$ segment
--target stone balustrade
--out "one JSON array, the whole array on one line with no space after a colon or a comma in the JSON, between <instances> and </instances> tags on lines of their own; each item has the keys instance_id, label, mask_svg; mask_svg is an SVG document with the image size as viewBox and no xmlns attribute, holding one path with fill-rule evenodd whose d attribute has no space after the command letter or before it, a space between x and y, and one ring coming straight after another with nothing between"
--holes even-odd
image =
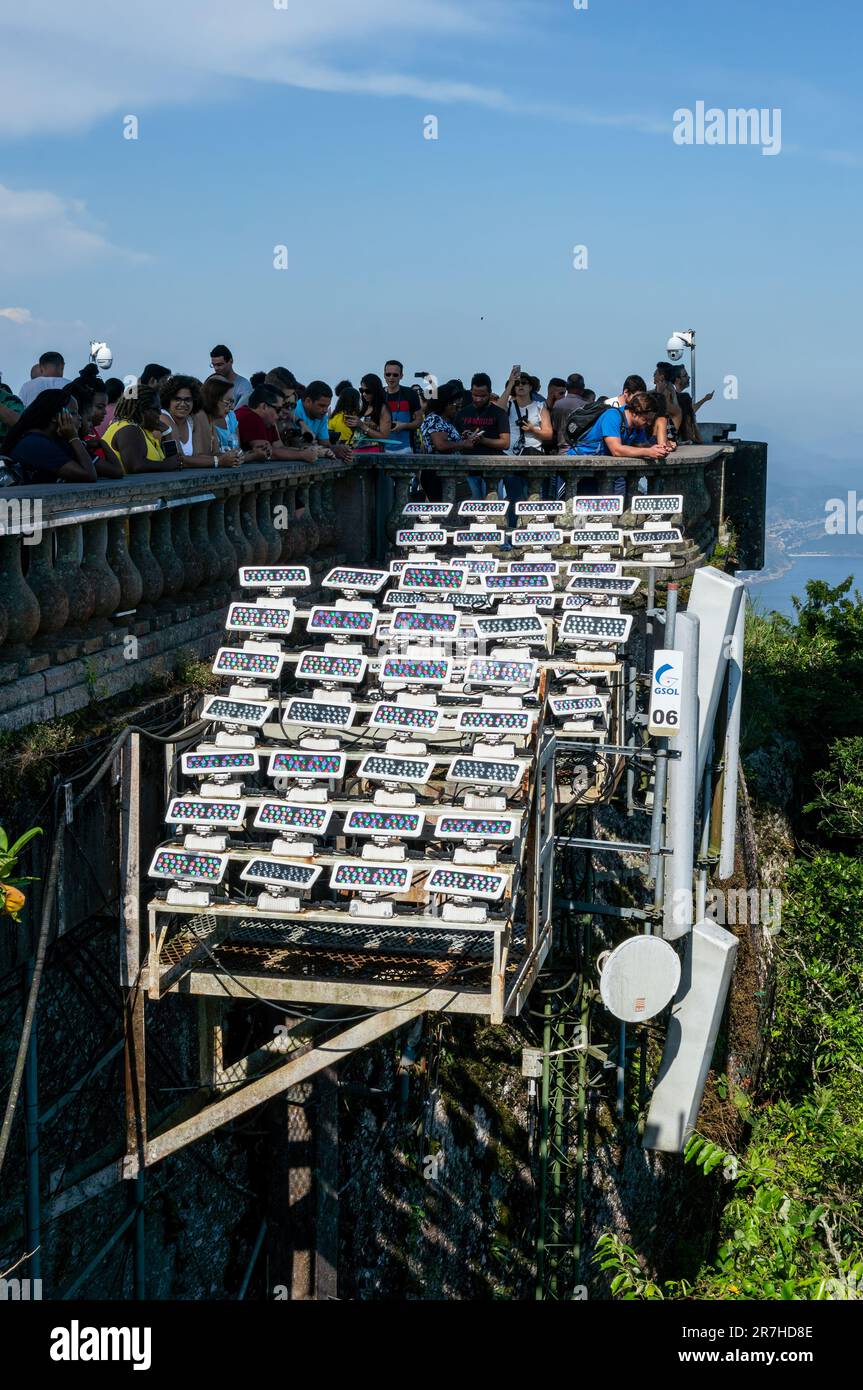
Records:
<instances>
[{"instance_id":1,"label":"stone balustrade","mask_svg":"<svg viewBox=\"0 0 863 1390\"><path fill-rule=\"evenodd\" d=\"M459 456L386 455L375 460L380 475L392 481L388 488L378 487L378 497L386 514L378 523L379 538L389 551L403 522L402 511L410 497L411 478L419 469L431 469L441 483L443 501L453 502L465 496L464 473L483 475L488 496L497 496L497 480L509 472L527 477L527 499L555 496L554 478L564 478L563 498L568 501L580 493L614 494L616 480L624 477L627 500L636 492L639 479L646 478L649 493L682 494L684 501L684 515L673 520L683 531L687 542L683 565L674 571L678 579L692 573L714 550L721 526L724 468L734 446L681 446L666 462L616 461L608 457L566 455L541 457L537 462L525 456L482 456L467 461ZM625 511L622 526L632 528L642 524ZM565 549L555 552L565 557Z\"/></svg>"},{"instance_id":2,"label":"stone balustrade","mask_svg":"<svg viewBox=\"0 0 863 1390\"><path fill-rule=\"evenodd\" d=\"M465 473L483 474L489 495L496 495L497 480L508 470L528 475L530 497L541 497L543 482L563 475L567 498L579 491L613 492L615 478L626 477L628 496L646 476L650 492L683 493L684 568L676 576L694 571L712 553L731 497L748 498L753 546L763 534L763 510L756 516L763 485L765 445L682 446L666 464L572 457L544 457L538 462L494 456L362 455L351 464L325 459L314 465L250 464L238 470L200 470L142 475L84 485L45 485L0 490L0 730L54 718L137 685L145 687L155 675L174 668L181 650L208 659L222 640L224 616L241 564L302 561L318 574L337 559L367 564L389 553L414 474L429 468L440 478L445 501L467 496ZM735 457L743 450L745 486L732 486ZM763 561L749 557L740 566L757 569Z\"/></svg>"},{"instance_id":3,"label":"stone balustrade","mask_svg":"<svg viewBox=\"0 0 863 1390\"><path fill-rule=\"evenodd\" d=\"M180 650L208 658L217 645L240 565L300 560L317 569L339 556L358 561L369 558L371 481L359 469L330 459L313 465L259 464L236 470L185 470L77 485L60 484L4 489L0 493L0 730L72 712L90 702L150 682L155 675L172 668Z\"/></svg>"}]
</instances>

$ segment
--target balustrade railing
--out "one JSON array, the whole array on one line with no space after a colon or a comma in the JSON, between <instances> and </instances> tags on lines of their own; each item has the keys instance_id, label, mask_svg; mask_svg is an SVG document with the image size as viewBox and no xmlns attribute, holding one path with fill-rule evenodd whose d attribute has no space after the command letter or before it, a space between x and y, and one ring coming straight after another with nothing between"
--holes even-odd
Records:
<instances>
[{"instance_id":1,"label":"balustrade railing","mask_svg":"<svg viewBox=\"0 0 863 1390\"><path fill-rule=\"evenodd\" d=\"M144 475L80 486L58 485L4 489L0 496L0 648L19 648L69 632L97 631L135 612L148 611L184 597L205 594L225 604L240 565L308 557L340 546L359 559L369 528L355 494L363 479L352 466L322 459L313 469L298 470L279 465Z\"/></svg>"},{"instance_id":2,"label":"balustrade railing","mask_svg":"<svg viewBox=\"0 0 863 1390\"><path fill-rule=\"evenodd\" d=\"M566 499L580 492L611 493L622 476L629 500L644 477L649 491L684 495L684 515L675 519L686 535L683 572L690 572L711 555L721 528L727 488L726 469L736 445L683 446L664 463L570 456L470 457L397 454L364 455L349 463L325 459L312 466L261 463L236 470L202 470L143 475L85 485L48 485L0 490L0 726L8 723L4 711L18 709L17 722L50 717L87 702L88 693L50 703L49 691L62 689L64 678L53 669L82 660L111 665L103 650L134 632L138 637L171 628L163 648L189 646L207 654L208 633L215 633L242 565L302 561L318 568L336 555L359 564L389 554L415 477L429 469L439 479L443 498L454 502L467 495L466 474L481 475L491 497L507 472L526 476L529 498L549 497L561 477ZM12 687L33 676L29 710ZM40 687L35 672L47 672ZM124 688L118 676L111 689Z\"/></svg>"}]
</instances>

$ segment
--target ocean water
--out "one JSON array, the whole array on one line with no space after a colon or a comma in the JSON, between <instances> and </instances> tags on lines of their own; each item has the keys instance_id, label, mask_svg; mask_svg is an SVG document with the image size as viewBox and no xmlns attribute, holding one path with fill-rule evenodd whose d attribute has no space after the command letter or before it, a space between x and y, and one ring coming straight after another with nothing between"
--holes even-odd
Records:
<instances>
[{"instance_id":1,"label":"ocean water","mask_svg":"<svg viewBox=\"0 0 863 1390\"><path fill-rule=\"evenodd\" d=\"M863 556L808 556L796 560L786 572L772 579L761 579L758 575L750 579L744 576L750 601L763 611L774 610L789 617L795 617L792 596L804 599L808 580L821 579L834 586L845 580L849 575L853 576L857 587L863 591Z\"/></svg>"}]
</instances>

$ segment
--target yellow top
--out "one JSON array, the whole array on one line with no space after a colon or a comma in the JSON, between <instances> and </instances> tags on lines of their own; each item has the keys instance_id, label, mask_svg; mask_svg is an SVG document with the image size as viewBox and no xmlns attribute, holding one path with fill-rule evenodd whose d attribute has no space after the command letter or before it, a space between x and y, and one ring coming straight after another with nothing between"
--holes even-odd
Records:
<instances>
[{"instance_id":1,"label":"yellow top","mask_svg":"<svg viewBox=\"0 0 863 1390\"><path fill-rule=\"evenodd\" d=\"M332 431L338 434L340 443L350 445L354 437L354 430L346 425L344 416L344 412L339 412L330 417L328 424L328 428Z\"/></svg>"},{"instance_id":2,"label":"yellow top","mask_svg":"<svg viewBox=\"0 0 863 1390\"><path fill-rule=\"evenodd\" d=\"M130 425L140 429L144 436L146 447L146 459L156 462L164 461L165 456L160 437L152 432L134 424L134 421L120 420L113 420L104 433L102 437L105 442L115 449L122 464L122 458L114 441L118 433L124 428Z\"/></svg>"}]
</instances>

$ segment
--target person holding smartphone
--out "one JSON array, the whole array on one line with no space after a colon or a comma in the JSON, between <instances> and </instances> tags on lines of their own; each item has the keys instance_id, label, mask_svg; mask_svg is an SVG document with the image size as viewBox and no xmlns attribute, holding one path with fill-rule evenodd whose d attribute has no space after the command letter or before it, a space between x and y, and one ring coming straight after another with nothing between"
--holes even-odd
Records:
<instances>
[{"instance_id":1,"label":"person holding smartphone","mask_svg":"<svg viewBox=\"0 0 863 1390\"><path fill-rule=\"evenodd\" d=\"M95 464L79 434L81 419L77 401L70 387L43 392L24 410L4 441L3 451L18 467L25 483L72 482L96 482L97 474Z\"/></svg>"},{"instance_id":2,"label":"person holding smartphone","mask_svg":"<svg viewBox=\"0 0 863 1390\"><path fill-rule=\"evenodd\" d=\"M534 399L533 379L516 364L512 369L499 402L500 408L508 413L511 441L505 452L509 455L532 455L537 460L553 437L551 415L545 403ZM506 495L509 500L508 525L511 529L515 526L515 502L528 496L528 476L523 473L509 473L504 479Z\"/></svg>"},{"instance_id":3,"label":"person holding smartphone","mask_svg":"<svg viewBox=\"0 0 863 1390\"><path fill-rule=\"evenodd\" d=\"M503 454L510 445L510 428L506 414L491 398L491 380L488 373L475 373L471 380L470 399L457 419L464 442L464 452L483 455L497 453ZM486 497L489 479L480 474L467 474L467 481L471 496L480 500Z\"/></svg>"}]
</instances>

